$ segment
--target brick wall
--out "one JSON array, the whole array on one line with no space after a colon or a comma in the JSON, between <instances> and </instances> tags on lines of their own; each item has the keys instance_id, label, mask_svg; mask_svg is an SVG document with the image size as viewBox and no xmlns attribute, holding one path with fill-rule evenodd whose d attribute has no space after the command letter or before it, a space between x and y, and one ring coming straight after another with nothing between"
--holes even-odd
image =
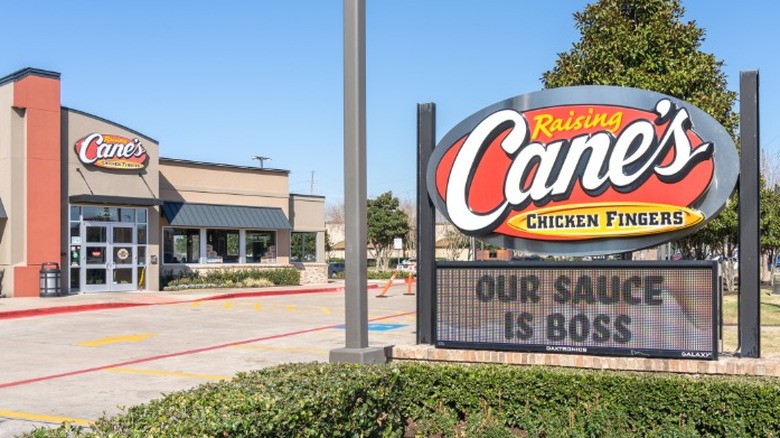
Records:
<instances>
[{"instance_id":1,"label":"brick wall","mask_svg":"<svg viewBox=\"0 0 780 438\"><path fill-rule=\"evenodd\" d=\"M299 271L301 275L300 283L301 285L314 284L324 284L328 282L328 263L292 263Z\"/></svg>"},{"instance_id":2,"label":"brick wall","mask_svg":"<svg viewBox=\"0 0 780 438\"><path fill-rule=\"evenodd\" d=\"M429 345L421 345L405 346L401 345L392 347L391 360L398 361L457 362L462 363L490 363L514 365L540 365L575 368L662 372L693 374L751 375L780 377L780 355L773 355L757 359L723 357L716 361L672 359L659 359L587 356L581 355L511 352L476 350L439 349Z\"/></svg>"}]
</instances>

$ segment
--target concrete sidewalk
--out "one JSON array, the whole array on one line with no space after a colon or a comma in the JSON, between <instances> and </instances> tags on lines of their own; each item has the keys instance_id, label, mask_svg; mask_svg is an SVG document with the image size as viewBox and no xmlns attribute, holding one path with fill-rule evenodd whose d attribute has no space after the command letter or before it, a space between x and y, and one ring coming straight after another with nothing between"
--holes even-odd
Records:
<instances>
[{"instance_id":1,"label":"concrete sidewalk","mask_svg":"<svg viewBox=\"0 0 780 438\"><path fill-rule=\"evenodd\" d=\"M259 296L266 296L334 292L344 292L344 280L333 280L326 283L301 286L281 286L262 288L197 289L182 291L144 291L87 293L49 297L19 298L0 298L0 320L97 310L180 303ZM366 289L376 289L387 282L369 281Z\"/></svg>"}]
</instances>

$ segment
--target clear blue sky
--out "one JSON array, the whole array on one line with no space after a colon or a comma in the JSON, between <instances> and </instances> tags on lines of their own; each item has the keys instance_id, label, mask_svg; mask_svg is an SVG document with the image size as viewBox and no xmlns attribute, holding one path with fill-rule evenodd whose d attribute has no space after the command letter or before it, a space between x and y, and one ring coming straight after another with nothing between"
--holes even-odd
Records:
<instances>
[{"instance_id":1,"label":"clear blue sky","mask_svg":"<svg viewBox=\"0 0 780 438\"><path fill-rule=\"evenodd\" d=\"M5 1L0 12L0 77L28 66L62 73L62 104L130 127L160 141L160 156L241 165L259 165L250 156L261 155L273 158L265 166L290 170L290 190L309 194L314 171L314 194L325 195L330 205L343 201L343 97L342 0L259 1L123 1ZM367 64L368 194L373 197L391 189L400 198L415 199L416 103L436 102L438 115L438 138L465 117L497 101L541 89L540 75L553 66L559 52L567 51L579 37L571 14L584 8L588 1L452 0L367 0ZM759 69L761 89L761 144L775 158L780 150L780 81L778 1L683 0L687 19L695 20L707 33L703 48L724 62L730 89L738 91L739 71Z\"/></svg>"}]
</instances>

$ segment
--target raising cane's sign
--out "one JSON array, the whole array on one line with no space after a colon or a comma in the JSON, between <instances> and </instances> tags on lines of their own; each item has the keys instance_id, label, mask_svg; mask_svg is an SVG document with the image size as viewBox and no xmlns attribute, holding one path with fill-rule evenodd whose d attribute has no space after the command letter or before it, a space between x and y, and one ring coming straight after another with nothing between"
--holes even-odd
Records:
<instances>
[{"instance_id":1,"label":"raising cane's sign","mask_svg":"<svg viewBox=\"0 0 780 438\"><path fill-rule=\"evenodd\" d=\"M81 162L87 165L114 170L138 170L146 168L149 158L148 153L138 138L131 139L112 134L93 133L75 142L75 151Z\"/></svg>"},{"instance_id":2,"label":"raising cane's sign","mask_svg":"<svg viewBox=\"0 0 780 438\"><path fill-rule=\"evenodd\" d=\"M445 136L434 150L427 171L428 191L437 208L462 232L504 247L546 254L593 255L621 252L644 248L682 237L697 230L722 209L735 186L738 173L738 157L733 140L720 124L700 109L670 96L638 89L604 86L585 86L546 90L512 98L483 109L462 121Z\"/></svg>"}]
</instances>

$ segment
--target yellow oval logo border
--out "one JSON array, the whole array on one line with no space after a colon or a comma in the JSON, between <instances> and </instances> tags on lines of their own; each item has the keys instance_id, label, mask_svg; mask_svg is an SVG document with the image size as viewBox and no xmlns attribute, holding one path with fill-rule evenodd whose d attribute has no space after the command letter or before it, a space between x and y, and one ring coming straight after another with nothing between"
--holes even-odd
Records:
<instances>
[{"instance_id":1,"label":"yellow oval logo border","mask_svg":"<svg viewBox=\"0 0 780 438\"><path fill-rule=\"evenodd\" d=\"M665 233L688 228L700 223L704 220L704 214L698 210L674 205L637 202L614 202L612 203L591 203L549 207L521 213L508 219L506 224L514 229L540 238L555 237L570 240L640 236Z\"/></svg>"}]
</instances>

